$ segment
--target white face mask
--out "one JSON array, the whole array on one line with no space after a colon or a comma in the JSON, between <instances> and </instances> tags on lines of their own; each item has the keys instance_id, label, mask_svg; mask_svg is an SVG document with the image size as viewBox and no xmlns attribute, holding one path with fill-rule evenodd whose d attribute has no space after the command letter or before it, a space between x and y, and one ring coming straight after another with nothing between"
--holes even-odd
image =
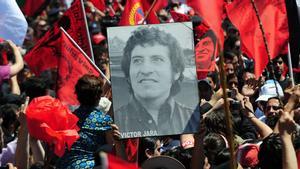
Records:
<instances>
[{"instance_id":1,"label":"white face mask","mask_svg":"<svg viewBox=\"0 0 300 169\"><path fill-rule=\"evenodd\" d=\"M105 97L101 97L101 98L98 105L99 109L105 113L107 113L109 110L111 106L111 104L112 102L108 99Z\"/></svg>"}]
</instances>

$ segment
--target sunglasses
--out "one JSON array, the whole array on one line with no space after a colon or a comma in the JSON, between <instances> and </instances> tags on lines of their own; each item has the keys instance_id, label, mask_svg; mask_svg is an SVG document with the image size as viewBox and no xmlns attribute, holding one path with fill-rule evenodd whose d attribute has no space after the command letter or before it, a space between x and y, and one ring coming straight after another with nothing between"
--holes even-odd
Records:
<instances>
[{"instance_id":1,"label":"sunglasses","mask_svg":"<svg viewBox=\"0 0 300 169\"><path fill-rule=\"evenodd\" d=\"M280 64L280 65L284 62L282 61L277 61L273 63L276 64Z\"/></svg>"},{"instance_id":2,"label":"sunglasses","mask_svg":"<svg viewBox=\"0 0 300 169\"><path fill-rule=\"evenodd\" d=\"M282 109L282 107L280 106L267 106L266 109L268 111L272 110L271 109L271 108L276 111L277 110Z\"/></svg>"}]
</instances>

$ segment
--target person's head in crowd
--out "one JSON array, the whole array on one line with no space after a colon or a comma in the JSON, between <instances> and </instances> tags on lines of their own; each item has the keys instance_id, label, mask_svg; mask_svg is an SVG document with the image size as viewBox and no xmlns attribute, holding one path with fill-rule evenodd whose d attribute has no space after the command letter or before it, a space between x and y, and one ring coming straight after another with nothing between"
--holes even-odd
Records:
<instances>
[{"instance_id":1,"label":"person's head in crowd","mask_svg":"<svg viewBox=\"0 0 300 169\"><path fill-rule=\"evenodd\" d=\"M127 42L124 51L124 55L121 63L121 67L130 86L130 89L133 93L134 97L140 100L155 99L159 98L164 101L170 96L176 95L180 89L179 83L183 79L184 63L182 50L177 40L170 34L153 27L141 28L135 30Z\"/></svg>"},{"instance_id":2,"label":"person's head in crowd","mask_svg":"<svg viewBox=\"0 0 300 169\"><path fill-rule=\"evenodd\" d=\"M182 163L187 169L190 168L191 161L192 157L192 152L193 148L184 149L184 148L180 146L177 146L172 149L167 149L166 151L162 152L162 155L164 155L172 157L176 159Z\"/></svg>"},{"instance_id":3,"label":"person's head in crowd","mask_svg":"<svg viewBox=\"0 0 300 169\"><path fill-rule=\"evenodd\" d=\"M261 168L262 169L282 169L282 143L280 138L278 134L271 134L263 140L263 142L260 146L260 150L258 154L259 161L259 165Z\"/></svg>"},{"instance_id":4,"label":"person's head in crowd","mask_svg":"<svg viewBox=\"0 0 300 169\"><path fill-rule=\"evenodd\" d=\"M56 1L52 1L53 3L52 2L51 6L47 12L48 17L46 18L49 20L47 20L50 25L52 25L58 20L59 20L60 17L61 19L62 13L62 12L60 8L60 4L56 3L54 2Z\"/></svg>"},{"instance_id":5,"label":"person's head in crowd","mask_svg":"<svg viewBox=\"0 0 300 169\"><path fill-rule=\"evenodd\" d=\"M109 60L107 48L102 45L94 45L93 48L94 53L94 57L95 63L99 69L105 73L107 70L105 69L108 69L107 65L109 62Z\"/></svg>"},{"instance_id":6,"label":"person's head in crowd","mask_svg":"<svg viewBox=\"0 0 300 169\"><path fill-rule=\"evenodd\" d=\"M94 22L90 22L89 25L89 30L92 34L93 35L101 33L101 27L99 22L93 21Z\"/></svg>"},{"instance_id":7,"label":"person's head in crowd","mask_svg":"<svg viewBox=\"0 0 300 169\"><path fill-rule=\"evenodd\" d=\"M48 94L48 85L47 85L45 80L39 77L33 76L29 78L24 82L23 86L26 96L30 97L30 101L31 100L37 97L44 96Z\"/></svg>"},{"instance_id":8,"label":"person's head in crowd","mask_svg":"<svg viewBox=\"0 0 300 169\"><path fill-rule=\"evenodd\" d=\"M41 19L42 20L38 20L36 24L35 31L35 37L39 38L38 39L42 37L47 31L49 28L49 27L46 21Z\"/></svg>"},{"instance_id":9,"label":"person's head in crowd","mask_svg":"<svg viewBox=\"0 0 300 169\"><path fill-rule=\"evenodd\" d=\"M2 127L1 125L4 135L4 143L5 145L11 141L13 141L14 140L16 136L16 132L19 125L19 123L17 119L17 113L19 109L19 108L17 105L13 104L7 104L0 106L0 116L3 120Z\"/></svg>"},{"instance_id":10,"label":"person's head in crowd","mask_svg":"<svg viewBox=\"0 0 300 169\"><path fill-rule=\"evenodd\" d=\"M204 123L206 127L206 132L209 133L214 133L225 134L227 131L226 124L224 123L225 119L225 113L223 109L218 109L212 112L207 114L204 119Z\"/></svg>"},{"instance_id":11,"label":"person's head in crowd","mask_svg":"<svg viewBox=\"0 0 300 169\"><path fill-rule=\"evenodd\" d=\"M160 149L162 145L161 141L159 137L143 137L145 138L140 138L139 149L138 155L139 155L138 159L139 167L145 161L150 158L153 157L161 155Z\"/></svg>"},{"instance_id":12,"label":"person's head in crowd","mask_svg":"<svg viewBox=\"0 0 300 169\"><path fill-rule=\"evenodd\" d=\"M235 74L229 74L227 77L227 85L228 89L234 89L239 87L239 83L238 78Z\"/></svg>"},{"instance_id":13,"label":"person's head in crowd","mask_svg":"<svg viewBox=\"0 0 300 169\"><path fill-rule=\"evenodd\" d=\"M273 98L269 98L267 102L265 110L265 114L267 117L272 116L277 116L279 115L279 111L283 109L283 105L282 107L281 102L279 98L277 97L271 97Z\"/></svg>"},{"instance_id":14,"label":"person's head in crowd","mask_svg":"<svg viewBox=\"0 0 300 169\"><path fill-rule=\"evenodd\" d=\"M225 70L226 76L235 74L235 69L232 63L226 63L225 66Z\"/></svg>"},{"instance_id":15,"label":"person's head in crowd","mask_svg":"<svg viewBox=\"0 0 300 169\"><path fill-rule=\"evenodd\" d=\"M233 52L235 55L240 56L241 54L241 48L240 37L236 35L232 35L228 36L225 40L224 45L224 49L225 53L228 52Z\"/></svg>"},{"instance_id":16,"label":"person's head in crowd","mask_svg":"<svg viewBox=\"0 0 300 169\"><path fill-rule=\"evenodd\" d=\"M219 77L217 71L212 71L214 72L208 72L207 77L207 81L208 79L209 83L214 91L218 90L219 88Z\"/></svg>"},{"instance_id":17,"label":"person's head in crowd","mask_svg":"<svg viewBox=\"0 0 300 169\"><path fill-rule=\"evenodd\" d=\"M283 58L283 57L287 57L285 55L281 55L277 56L274 60L273 58L274 74L277 80L281 81L285 79L285 64Z\"/></svg>"},{"instance_id":18,"label":"person's head in crowd","mask_svg":"<svg viewBox=\"0 0 300 169\"><path fill-rule=\"evenodd\" d=\"M102 81L99 77L92 75L85 74L87 75L83 75L77 82L75 86L75 92L77 96L77 98L79 102L82 106L97 106L99 103L101 97L102 91Z\"/></svg>"},{"instance_id":19,"label":"person's head in crowd","mask_svg":"<svg viewBox=\"0 0 300 169\"><path fill-rule=\"evenodd\" d=\"M9 94L6 94L0 97L0 105L9 104L14 104L20 107L24 102L24 98L22 96L15 94L11 93L7 93Z\"/></svg>"},{"instance_id":20,"label":"person's head in crowd","mask_svg":"<svg viewBox=\"0 0 300 169\"><path fill-rule=\"evenodd\" d=\"M232 24L228 17L226 17L223 21L222 23L222 27L224 31L224 35L226 38L230 36L239 36L239 32L237 28Z\"/></svg>"},{"instance_id":21,"label":"person's head in crowd","mask_svg":"<svg viewBox=\"0 0 300 169\"><path fill-rule=\"evenodd\" d=\"M224 53L224 61L226 64L231 63L234 67L235 71L239 65L239 60L238 55L232 52L228 52L230 51Z\"/></svg>"},{"instance_id":22,"label":"person's head in crowd","mask_svg":"<svg viewBox=\"0 0 300 169\"><path fill-rule=\"evenodd\" d=\"M245 70L245 68L243 74L242 78L244 82L250 79L254 79L255 78L255 74L251 71L249 70Z\"/></svg>"},{"instance_id":23,"label":"person's head in crowd","mask_svg":"<svg viewBox=\"0 0 300 169\"><path fill-rule=\"evenodd\" d=\"M199 81L198 82L198 89L200 101L202 99L206 99L204 100L209 101L211 98L213 94L213 90L208 80L207 79L203 79Z\"/></svg>"},{"instance_id":24,"label":"person's head in crowd","mask_svg":"<svg viewBox=\"0 0 300 169\"><path fill-rule=\"evenodd\" d=\"M158 11L157 15L161 23L165 23L169 21L171 17L169 13L164 9L162 9Z\"/></svg>"},{"instance_id":25,"label":"person's head in crowd","mask_svg":"<svg viewBox=\"0 0 300 169\"><path fill-rule=\"evenodd\" d=\"M228 142L225 137L225 136L220 134L214 133L208 133L204 138L203 143L204 153L205 155L208 159L209 164L216 166L228 161L229 159L230 161L230 155L228 149Z\"/></svg>"},{"instance_id":26,"label":"person's head in crowd","mask_svg":"<svg viewBox=\"0 0 300 169\"><path fill-rule=\"evenodd\" d=\"M279 111L283 110L283 107L279 98L277 97L271 97L273 98L269 98L266 104L264 113L266 117L266 124L273 129L278 121L280 116Z\"/></svg>"}]
</instances>

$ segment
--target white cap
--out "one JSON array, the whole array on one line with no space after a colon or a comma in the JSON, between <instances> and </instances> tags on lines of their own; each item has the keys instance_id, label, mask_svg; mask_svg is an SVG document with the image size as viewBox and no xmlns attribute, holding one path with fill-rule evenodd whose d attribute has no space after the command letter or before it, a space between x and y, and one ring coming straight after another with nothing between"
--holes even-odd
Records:
<instances>
[{"instance_id":1,"label":"white cap","mask_svg":"<svg viewBox=\"0 0 300 169\"><path fill-rule=\"evenodd\" d=\"M268 101L269 98L276 97L280 97L278 98L284 97L283 89L282 88L278 82L276 81L275 80L276 84L275 86L274 80L267 80L265 84L260 88L259 96L256 100L256 102L261 101ZM278 96L276 91L276 87L277 87L279 96Z\"/></svg>"}]
</instances>

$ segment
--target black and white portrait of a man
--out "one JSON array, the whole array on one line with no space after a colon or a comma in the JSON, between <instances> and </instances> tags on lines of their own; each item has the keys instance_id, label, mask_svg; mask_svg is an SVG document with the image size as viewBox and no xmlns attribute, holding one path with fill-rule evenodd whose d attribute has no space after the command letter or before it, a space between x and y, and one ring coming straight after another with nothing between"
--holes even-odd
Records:
<instances>
[{"instance_id":1,"label":"black and white portrait of a man","mask_svg":"<svg viewBox=\"0 0 300 169\"><path fill-rule=\"evenodd\" d=\"M108 28L109 46L109 53L111 58L114 58L113 54L117 45L112 42L117 37L111 38L111 36L124 33L124 29L127 29L129 36L119 57L120 71L118 71L117 66L113 65L115 59L111 59L112 84L114 117L116 123L119 127L122 138L141 137L147 136L170 135L196 132L199 124L199 112L195 112L194 110L198 102L196 73L193 54L193 37L190 23L173 23L175 24L146 25L130 27ZM180 39L183 43L188 41L190 50L184 50L179 42ZM123 32L118 33L119 28ZM124 90L128 91L125 95ZM175 38L178 34L179 38ZM185 55L186 52L190 56Z\"/></svg>"}]
</instances>

